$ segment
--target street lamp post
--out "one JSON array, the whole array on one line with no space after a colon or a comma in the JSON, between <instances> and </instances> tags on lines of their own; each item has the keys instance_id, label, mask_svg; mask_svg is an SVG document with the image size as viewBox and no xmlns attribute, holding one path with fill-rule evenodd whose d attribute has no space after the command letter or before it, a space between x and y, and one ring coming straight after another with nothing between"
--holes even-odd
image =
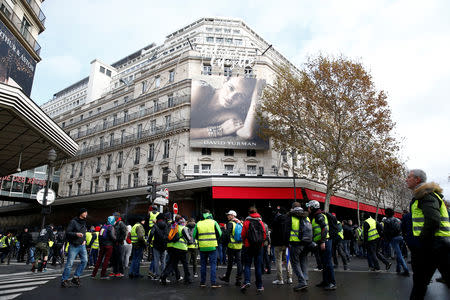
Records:
<instances>
[{"instance_id":1,"label":"street lamp post","mask_svg":"<svg viewBox=\"0 0 450 300\"><path fill-rule=\"evenodd\" d=\"M41 229L43 229L45 225L45 219L47 214L49 214L49 213L47 205L47 199L49 186L52 173L53 164L56 159L57 155L55 150L51 149L48 154L48 175L46 184L44 192L42 212L42 220Z\"/></svg>"}]
</instances>

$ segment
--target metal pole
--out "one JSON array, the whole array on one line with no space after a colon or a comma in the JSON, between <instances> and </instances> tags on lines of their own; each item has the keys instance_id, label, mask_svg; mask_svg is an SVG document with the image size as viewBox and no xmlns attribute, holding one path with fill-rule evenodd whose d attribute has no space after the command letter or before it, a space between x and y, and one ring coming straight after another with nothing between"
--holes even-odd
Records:
<instances>
[{"instance_id":1,"label":"metal pole","mask_svg":"<svg viewBox=\"0 0 450 300\"><path fill-rule=\"evenodd\" d=\"M46 208L47 204L48 188L49 190L50 179L52 171L52 167L53 163L51 160L48 164L48 175L46 185L45 187L43 200L42 215L43 215L42 220L41 229L43 229L45 225L46 212L44 211Z\"/></svg>"}]
</instances>

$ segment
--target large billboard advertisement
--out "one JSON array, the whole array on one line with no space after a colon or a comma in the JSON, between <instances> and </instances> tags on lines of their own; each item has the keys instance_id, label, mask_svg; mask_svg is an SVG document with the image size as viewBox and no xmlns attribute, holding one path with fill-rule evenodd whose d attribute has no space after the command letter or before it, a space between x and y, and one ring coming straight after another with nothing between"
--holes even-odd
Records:
<instances>
[{"instance_id":1,"label":"large billboard advertisement","mask_svg":"<svg viewBox=\"0 0 450 300\"><path fill-rule=\"evenodd\" d=\"M258 134L259 127L256 120L255 109L258 104L262 90L265 84L264 80L254 78L238 77L227 77L221 76L207 75L199 79L192 80L191 101L190 147L210 148L251 149L268 149L268 141L261 138Z\"/></svg>"},{"instance_id":2,"label":"large billboard advertisement","mask_svg":"<svg viewBox=\"0 0 450 300\"><path fill-rule=\"evenodd\" d=\"M36 63L36 62L25 49L16 38L2 22L0 22L0 82L12 85L14 82L21 87L24 93L29 97L31 93L32 86Z\"/></svg>"}]
</instances>

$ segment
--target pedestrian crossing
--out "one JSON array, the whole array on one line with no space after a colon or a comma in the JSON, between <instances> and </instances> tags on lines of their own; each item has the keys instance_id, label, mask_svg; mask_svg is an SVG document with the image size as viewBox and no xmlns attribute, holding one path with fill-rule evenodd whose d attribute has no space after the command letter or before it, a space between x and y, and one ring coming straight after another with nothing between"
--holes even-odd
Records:
<instances>
[{"instance_id":1,"label":"pedestrian crossing","mask_svg":"<svg viewBox=\"0 0 450 300\"><path fill-rule=\"evenodd\" d=\"M0 300L6 300L13 299L19 296L24 292L30 291L44 284L53 279L57 278L61 274L55 274L41 273L35 274L28 272L19 272L21 273L3 274L0 275Z\"/></svg>"}]
</instances>

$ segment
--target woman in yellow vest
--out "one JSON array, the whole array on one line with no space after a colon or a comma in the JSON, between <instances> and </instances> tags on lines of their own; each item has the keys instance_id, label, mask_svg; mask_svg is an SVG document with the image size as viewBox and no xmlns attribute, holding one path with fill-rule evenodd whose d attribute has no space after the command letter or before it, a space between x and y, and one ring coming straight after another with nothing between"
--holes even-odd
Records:
<instances>
[{"instance_id":1,"label":"woman in yellow vest","mask_svg":"<svg viewBox=\"0 0 450 300\"><path fill-rule=\"evenodd\" d=\"M189 272L188 267L187 259L186 258L188 240L190 243L190 238L185 225L185 221L180 215L176 215L175 221L171 226L168 239L167 249L169 256L169 261L161 276L160 280L161 284L165 285L166 283L167 276L177 268L179 260L181 261L184 271L184 282L188 284L192 283ZM177 282L179 279L177 277Z\"/></svg>"}]
</instances>

